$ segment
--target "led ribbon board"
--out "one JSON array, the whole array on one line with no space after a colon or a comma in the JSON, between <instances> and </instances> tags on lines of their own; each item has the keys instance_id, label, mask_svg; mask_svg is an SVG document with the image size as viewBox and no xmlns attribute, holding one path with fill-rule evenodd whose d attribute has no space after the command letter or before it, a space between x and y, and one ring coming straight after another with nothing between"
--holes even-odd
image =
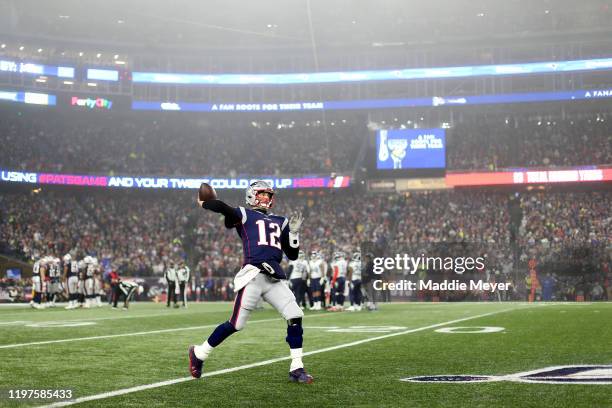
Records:
<instances>
[{"instance_id":1,"label":"led ribbon board","mask_svg":"<svg viewBox=\"0 0 612 408\"><path fill-rule=\"evenodd\" d=\"M276 178L261 177L257 178L215 178L211 177L197 178L164 177L152 176L118 176L84 175L27 172L10 170L0 169L0 181L18 183L67 185L82 186L158 189L198 189L203 182L210 184L216 189L246 189L253 180L265 180L271 183L275 188L282 189L315 188L345 188L350 186L350 176L323 177L315 176Z\"/></svg>"},{"instance_id":2,"label":"led ribbon board","mask_svg":"<svg viewBox=\"0 0 612 408\"><path fill-rule=\"evenodd\" d=\"M512 64L451 67L417 68L393 70L378 70L335 72L311 73L255 74L195 74L173 73L133 72L132 77L134 83L141 83L181 84L192 85L276 85L330 83L361 82L391 80L435 79L472 77L485 76L501 76L586 71L607 70L612 69L612 58L575 60Z\"/></svg>"},{"instance_id":3,"label":"led ribbon board","mask_svg":"<svg viewBox=\"0 0 612 408\"><path fill-rule=\"evenodd\" d=\"M421 107L460 106L474 105L561 101L603 99L612 98L612 88L569 91L496 94L485 95L409 98L335 101L321 102L323 101L271 103L197 103L150 101L132 101L132 110L199 112L274 112L293 111L338 110L383 109L392 108Z\"/></svg>"},{"instance_id":4,"label":"led ribbon board","mask_svg":"<svg viewBox=\"0 0 612 408\"><path fill-rule=\"evenodd\" d=\"M551 183L572 183L595 182L608 182L612 181L612 167L590 166L556 170L541 170L519 169L512 171L488 172L454 172L446 174L446 184L450 187L473 186L500 185L550 184Z\"/></svg>"}]
</instances>

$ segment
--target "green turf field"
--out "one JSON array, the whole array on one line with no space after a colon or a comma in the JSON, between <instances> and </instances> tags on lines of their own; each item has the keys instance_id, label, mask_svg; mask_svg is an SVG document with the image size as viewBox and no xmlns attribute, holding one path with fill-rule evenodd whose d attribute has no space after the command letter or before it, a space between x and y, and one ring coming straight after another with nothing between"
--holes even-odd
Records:
<instances>
[{"instance_id":1,"label":"green turf field","mask_svg":"<svg viewBox=\"0 0 612 408\"><path fill-rule=\"evenodd\" d=\"M441 304L386 304L376 312L340 313L316 312L306 313L304 351L314 353L304 358L306 367L316 380L311 386L287 383L288 347L285 342L285 324L271 308L254 313L246 330L235 334L213 352L204 367L206 378L189 380L187 346L202 342L216 325L229 317L231 304L191 304L188 310L169 309L157 304L132 304L128 313L107 308L67 311L60 309L35 310L15 307L0 307L0 387L5 394L0 406L24 406L6 398L6 389L72 389L75 397L87 400L76 405L91 407L147 406L197 407L254 406L291 407L493 407L612 407L612 385L539 384L504 381L481 383L416 383L399 381L405 377L446 374L505 375L559 365L592 364L612 365L612 303L583 304L463 303ZM439 327L464 327L487 326L504 327L503 331L492 333L451 334L435 332ZM24 405L39 406L46 403L39 400Z\"/></svg>"}]
</instances>

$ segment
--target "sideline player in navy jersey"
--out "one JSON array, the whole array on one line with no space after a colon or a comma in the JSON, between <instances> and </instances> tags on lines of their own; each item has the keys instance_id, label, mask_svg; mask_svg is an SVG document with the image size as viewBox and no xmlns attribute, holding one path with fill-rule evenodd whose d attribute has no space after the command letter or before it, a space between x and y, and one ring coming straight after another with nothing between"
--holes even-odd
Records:
<instances>
[{"instance_id":1,"label":"sideline player in navy jersey","mask_svg":"<svg viewBox=\"0 0 612 408\"><path fill-rule=\"evenodd\" d=\"M218 326L203 344L189 347L190 372L193 377L200 378L204 361L212 350L232 334L244 328L251 312L256 306L258 301L262 299L269 303L286 319L288 324L286 340L290 348L291 363L289 371L289 381L301 383L312 383L314 378L304 370L302 359L303 330L302 325L303 312L298 305L294 296L288 286L285 273L280 265L283 253L291 260L297 259L299 250L299 232L303 219L301 213L289 219L269 213L274 204L274 191L269 183L262 181L254 181L246 190L246 203L250 208L239 207L234 208L219 200L215 199L203 202L198 199L199 205L208 210L225 215L225 228L235 228L243 243L243 266L234 279L236 297L231 318Z\"/></svg>"}]
</instances>

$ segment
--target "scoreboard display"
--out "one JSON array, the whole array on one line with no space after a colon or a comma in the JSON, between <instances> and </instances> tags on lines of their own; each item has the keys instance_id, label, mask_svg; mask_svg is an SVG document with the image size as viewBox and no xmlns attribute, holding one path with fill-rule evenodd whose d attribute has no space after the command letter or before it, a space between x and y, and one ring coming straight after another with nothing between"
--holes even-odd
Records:
<instances>
[{"instance_id":1,"label":"scoreboard display","mask_svg":"<svg viewBox=\"0 0 612 408\"><path fill-rule=\"evenodd\" d=\"M400 129L378 130L376 136L376 168L379 170L404 170L427 169L445 169L446 165L446 149L445 130L440 128L432 129Z\"/></svg>"}]
</instances>

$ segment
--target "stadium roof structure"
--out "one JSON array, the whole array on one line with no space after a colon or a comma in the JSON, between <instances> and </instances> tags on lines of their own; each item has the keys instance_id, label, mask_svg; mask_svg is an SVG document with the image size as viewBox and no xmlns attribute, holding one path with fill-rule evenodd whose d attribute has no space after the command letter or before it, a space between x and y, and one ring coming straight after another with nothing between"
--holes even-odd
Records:
<instances>
[{"instance_id":1,"label":"stadium roof structure","mask_svg":"<svg viewBox=\"0 0 612 408\"><path fill-rule=\"evenodd\" d=\"M45 2L34 0L10 0L0 3L0 40L20 38L99 45L109 44L126 46L177 49L186 48L235 49L298 48L348 46L391 47L414 43L431 43L444 38L493 38L497 35L511 35L515 39L543 32L565 32L582 29L592 32L599 30L608 31L612 13L606 0L597 0L586 3L571 0L545 1L517 0L492 4L486 0L434 0L423 2L400 0L387 0L380 2L361 0L267 0L253 1L237 0L177 1L144 0L89 2L85 5L80 0L60 0Z\"/></svg>"}]
</instances>

